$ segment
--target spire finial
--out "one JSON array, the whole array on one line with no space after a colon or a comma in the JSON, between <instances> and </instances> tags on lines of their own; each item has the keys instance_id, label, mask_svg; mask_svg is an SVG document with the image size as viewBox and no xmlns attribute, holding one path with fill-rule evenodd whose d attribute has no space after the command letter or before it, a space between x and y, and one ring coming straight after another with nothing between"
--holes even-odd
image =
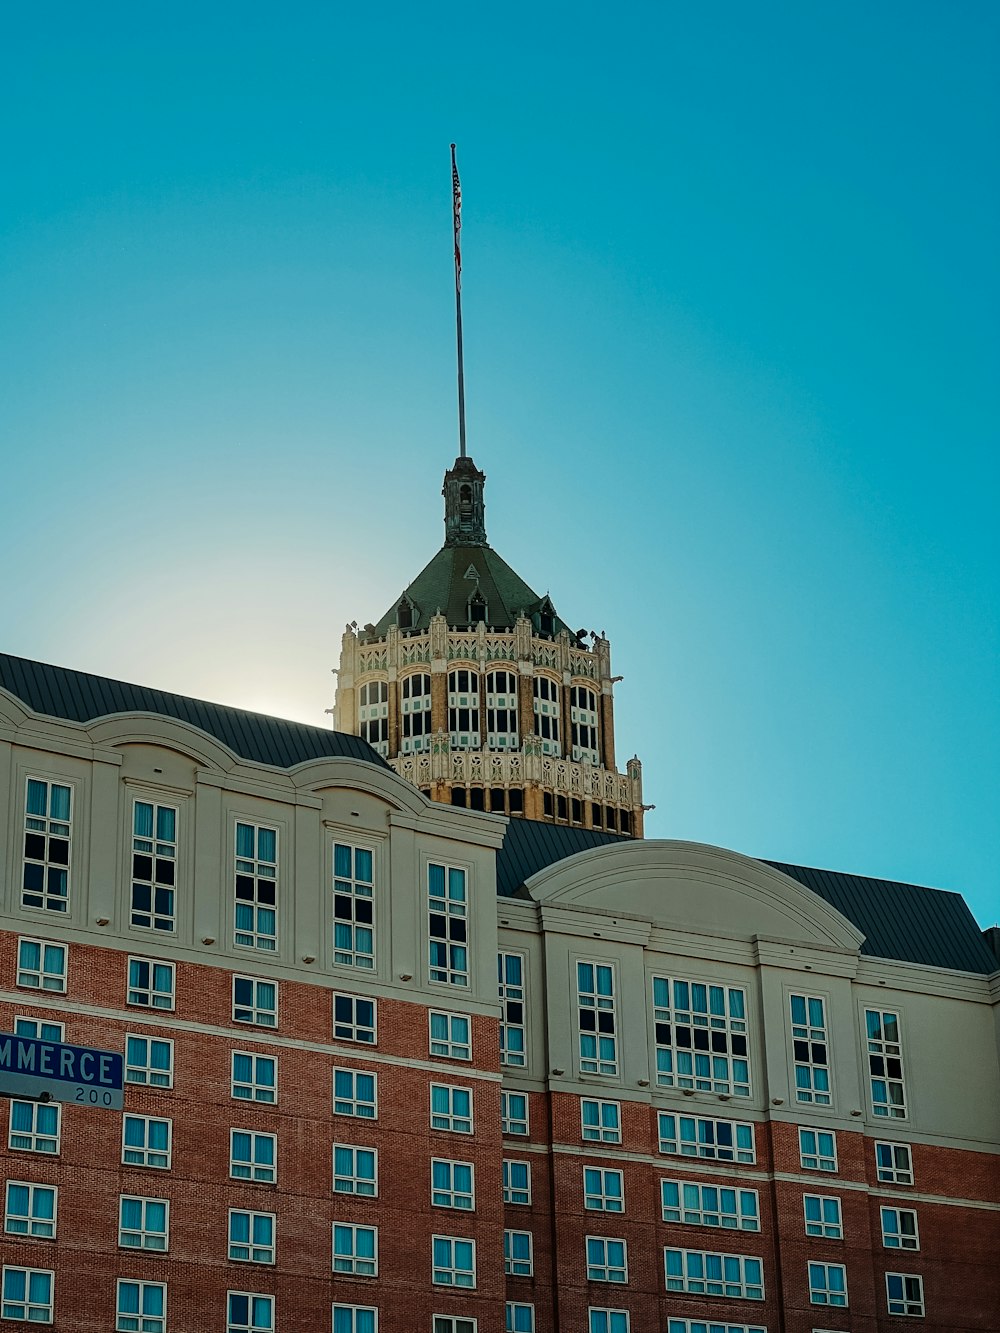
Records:
<instances>
[{"instance_id":1,"label":"spire finial","mask_svg":"<svg viewBox=\"0 0 1000 1333\"><path fill-rule=\"evenodd\" d=\"M466 458L466 434L464 380L463 345L461 294L461 256L460 243L461 221L461 187L456 160L456 145L452 142L451 147L452 181L453 185L453 213L457 347L458 395L460 457Z\"/></svg>"}]
</instances>

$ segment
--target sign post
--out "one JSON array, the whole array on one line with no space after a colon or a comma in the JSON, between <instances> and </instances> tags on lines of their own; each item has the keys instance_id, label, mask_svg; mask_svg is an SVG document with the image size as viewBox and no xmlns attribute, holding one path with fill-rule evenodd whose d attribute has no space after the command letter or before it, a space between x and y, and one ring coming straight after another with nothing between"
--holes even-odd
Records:
<instances>
[{"instance_id":1,"label":"sign post","mask_svg":"<svg viewBox=\"0 0 1000 1333\"><path fill-rule=\"evenodd\" d=\"M124 1059L121 1053L20 1036L0 1032L0 1096L27 1098L119 1110L123 1109Z\"/></svg>"}]
</instances>

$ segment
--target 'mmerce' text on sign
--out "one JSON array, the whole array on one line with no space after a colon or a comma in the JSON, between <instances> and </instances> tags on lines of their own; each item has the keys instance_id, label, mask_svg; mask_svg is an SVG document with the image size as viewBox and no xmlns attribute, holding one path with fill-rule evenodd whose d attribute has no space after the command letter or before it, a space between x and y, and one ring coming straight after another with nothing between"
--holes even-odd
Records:
<instances>
[{"instance_id":1,"label":"'mmerce' text on sign","mask_svg":"<svg viewBox=\"0 0 1000 1333\"><path fill-rule=\"evenodd\" d=\"M121 1053L0 1033L0 1095L51 1100L118 1110L123 1108L124 1059Z\"/></svg>"}]
</instances>

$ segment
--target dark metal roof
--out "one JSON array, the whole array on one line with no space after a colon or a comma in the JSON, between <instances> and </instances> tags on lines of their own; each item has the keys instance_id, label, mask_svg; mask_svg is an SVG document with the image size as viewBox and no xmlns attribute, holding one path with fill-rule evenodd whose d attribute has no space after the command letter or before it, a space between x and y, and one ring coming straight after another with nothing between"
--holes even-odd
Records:
<instances>
[{"instance_id":1,"label":"dark metal roof","mask_svg":"<svg viewBox=\"0 0 1000 1333\"><path fill-rule=\"evenodd\" d=\"M342 757L356 759L385 768L385 761L360 737L256 713L0 653L0 684L34 712L80 723L123 712L153 713L186 722L214 737L241 758L282 768L325 757Z\"/></svg>"},{"instance_id":2,"label":"dark metal roof","mask_svg":"<svg viewBox=\"0 0 1000 1333\"><path fill-rule=\"evenodd\" d=\"M497 855L497 892L502 897L528 897L523 887L525 880L547 866L578 853L609 843L615 843L629 840L613 833L562 826L520 818L512 818L509 822L502 847Z\"/></svg>"}]
</instances>

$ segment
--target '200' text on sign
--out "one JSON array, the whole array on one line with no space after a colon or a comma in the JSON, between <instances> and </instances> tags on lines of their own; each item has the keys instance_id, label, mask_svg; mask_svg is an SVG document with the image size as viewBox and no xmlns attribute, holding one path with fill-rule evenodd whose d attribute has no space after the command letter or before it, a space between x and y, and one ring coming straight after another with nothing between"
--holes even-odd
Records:
<instances>
[{"instance_id":1,"label":"'200' text on sign","mask_svg":"<svg viewBox=\"0 0 1000 1333\"><path fill-rule=\"evenodd\" d=\"M121 1053L8 1034L0 1032L0 1095L51 1100L118 1110L123 1108L124 1059Z\"/></svg>"}]
</instances>

